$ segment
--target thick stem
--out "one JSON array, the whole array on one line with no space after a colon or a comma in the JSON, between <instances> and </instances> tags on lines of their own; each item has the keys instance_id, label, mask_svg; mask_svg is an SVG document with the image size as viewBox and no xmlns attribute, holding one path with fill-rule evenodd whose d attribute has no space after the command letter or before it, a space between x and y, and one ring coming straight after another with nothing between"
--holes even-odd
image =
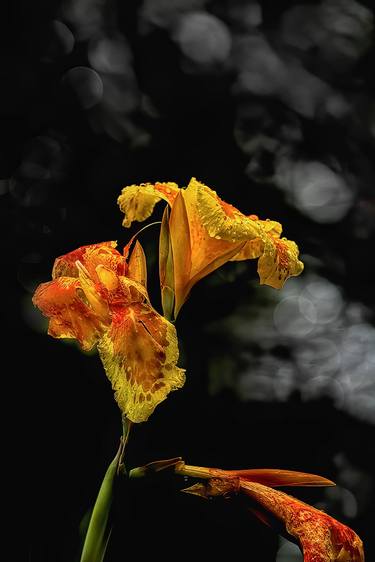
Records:
<instances>
[{"instance_id":1,"label":"thick stem","mask_svg":"<svg viewBox=\"0 0 375 562\"><path fill-rule=\"evenodd\" d=\"M121 437L118 452L108 468L97 497L85 538L81 558L81 562L103 562L107 548L112 529L111 520L111 509L114 491L115 479L120 475L126 474L124 459L125 450L129 437L130 430L132 422L123 416L122 422L123 432Z\"/></svg>"},{"instance_id":2,"label":"thick stem","mask_svg":"<svg viewBox=\"0 0 375 562\"><path fill-rule=\"evenodd\" d=\"M113 485L119 461L121 448L121 443L119 449L107 470L100 489L92 512L83 547L80 562L103 562L111 532L111 528L109 521L113 495Z\"/></svg>"}]
</instances>

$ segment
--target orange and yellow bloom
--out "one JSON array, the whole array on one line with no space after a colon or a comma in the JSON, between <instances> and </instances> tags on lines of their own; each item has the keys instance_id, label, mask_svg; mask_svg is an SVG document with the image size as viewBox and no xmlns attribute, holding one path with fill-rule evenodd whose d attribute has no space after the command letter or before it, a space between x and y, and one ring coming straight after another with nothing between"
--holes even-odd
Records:
<instances>
[{"instance_id":1,"label":"orange and yellow bloom","mask_svg":"<svg viewBox=\"0 0 375 562\"><path fill-rule=\"evenodd\" d=\"M333 482L317 475L292 471L270 469L226 470L185 465L183 461L175 462L175 472L182 475L205 479L205 481L194 485L184 491L203 497L223 496L228 497L240 493L250 498L250 510L265 523L271 526L276 522L281 523L287 532L300 544L304 557L304 562L364 562L364 554L362 541L352 529L323 512L289 495L273 488L281 486L333 486Z\"/></svg>"},{"instance_id":2,"label":"orange and yellow bloom","mask_svg":"<svg viewBox=\"0 0 375 562\"><path fill-rule=\"evenodd\" d=\"M52 281L41 284L35 292L33 303L50 319L48 333L55 338L75 338L85 351L97 347L108 377L112 384L118 404L124 415L133 422L145 421L161 401L165 399L169 392L184 385L184 371L177 366L179 353L175 327L154 310L149 301L146 285L147 271L142 246L137 242L129 258L129 243L122 256L116 249L116 242L106 242L82 247L56 259L52 273Z\"/></svg>"},{"instance_id":3,"label":"orange and yellow bloom","mask_svg":"<svg viewBox=\"0 0 375 562\"><path fill-rule=\"evenodd\" d=\"M195 283L228 261L235 261L258 258L258 272L261 284L266 284L280 289L289 277L299 275L303 269L303 264L298 258L298 247L294 242L280 237L282 230L280 223L269 220L260 220L254 215L245 215L236 208L220 199L216 192L193 177L186 189L181 189L173 182L125 186L118 200L120 208L125 214L123 225L128 228L133 221L143 221L152 214L155 204L162 199L168 203L163 218L160 239L160 278L164 313L168 317L176 317Z\"/></svg>"}]
</instances>

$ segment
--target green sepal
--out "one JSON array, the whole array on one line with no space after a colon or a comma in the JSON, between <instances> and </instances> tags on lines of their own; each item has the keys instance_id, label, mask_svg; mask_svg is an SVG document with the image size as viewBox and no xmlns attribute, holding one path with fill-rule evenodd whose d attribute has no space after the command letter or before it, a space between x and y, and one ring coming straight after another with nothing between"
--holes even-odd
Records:
<instances>
[{"instance_id":1,"label":"green sepal","mask_svg":"<svg viewBox=\"0 0 375 562\"><path fill-rule=\"evenodd\" d=\"M169 227L169 209L167 206L164 210L160 232L159 249L159 271L162 305L164 317L170 320L173 318L173 313L175 297L174 282L174 276L173 255Z\"/></svg>"}]
</instances>

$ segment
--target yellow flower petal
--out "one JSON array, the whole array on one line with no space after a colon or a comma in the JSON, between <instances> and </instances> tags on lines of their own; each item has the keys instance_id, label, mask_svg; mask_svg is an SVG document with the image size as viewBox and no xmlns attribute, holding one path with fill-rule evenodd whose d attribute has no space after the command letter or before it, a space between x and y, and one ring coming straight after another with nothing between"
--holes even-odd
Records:
<instances>
[{"instance_id":1,"label":"yellow flower petal","mask_svg":"<svg viewBox=\"0 0 375 562\"><path fill-rule=\"evenodd\" d=\"M298 249L294 242L279 239L283 228L279 222L268 220L261 220L255 215L245 215L233 206L220 199L215 191L193 177L186 189L181 189L173 182L135 185L124 188L118 200L121 208L125 214L124 225L129 227L133 220L143 220L149 217L153 210L155 203L163 199L168 202L171 207L168 224L167 214L164 214L160 240L159 267L163 309L169 318L174 301L174 317L176 318L182 305L186 300L192 288L198 281L230 260L235 261L259 258L258 269L261 282L280 289L288 277L301 274L304 265L298 260Z\"/></svg>"},{"instance_id":2,"label":"yellow flower petal","mask_svg":"<svg viewBox=\"0 0 375 562\"><path fill-rule=\"evenodd\" d=\"M284 238L282 239L277 239L270 235L267 235L264 246L263 252L258 262L258 272L260 279L260 284L265 284L277 289L282 288L286 280L290 277L299 275L303 271L304 265L298 258L299 252L297 244Z\"/></svg>"},{"instance_id":3,"label":"yellow flower petal","mask_svg":"<svg viewBox=\"0 0 375 562\"><path fill-rule=\"evenodd\" d=\"M123 188L121 194L117 199L120 209L125 215L123 222L123 227L130 227L133 221L143 221L150 217L154 209L155 204L162 199L172 205L175 198L179 191L177 184L171 182L155 183L156 184L147 183L128 186Z\"/></svg>"},{"instance_id":4,"label":"yellow flower petal","mask_svg":"<svg viewBox=\"0 0 375 562\"><path fill-rule=\"evenodd\" d=\"M105 329L105 325L93 310L90 305L81 287L80 280L68 277L60 277L50 282L42 284L37 288L33 298L33 302L50 321L48 333L55 338L73 338L77 339L84 350L91 350Z\"/></svg>"},{"instance_id":5,"label":"yellow flower petal","mask_svg":"<svg viewBox=\"0 0 375 562\"><path fill-rule=\"evenodd\" d=\"M202 224L207 230L209 236L220 240L221 239L232 242L241 242L262 236L263 231L258 222L253 216L246 216L233 206L225 202L219 198L216 192L194 178L192 178L186 190L186 194L189 191L196 193L197 208Z\"/></svg>"},{"instance_id":6,"label":"yellow flower petal","mask_svg":"<svg viewBox=\"0 0 375 562\"><path fill-rule=\"evenodd\" d=\"M134 422L146 421L157 405L164 400L170 391L182 387L185 379L184 371L176 366L179 354L176 333L174 326L145 303L137 303L120 309L113 315L112 324L98 344L98 349L108 377L112 384L118 404L124 415Z\"/></svg>"},{"instance_id":7,"label":"yellow flower petal","mask_svg":"<svg viewBox=\"0 0 375 562\"><path fill-rule=\"evenodd\" d=\"M262 255L264 248L264 243L265 237L263 234L262 237L257 238L247 241L239 252L232 257L230 261L239 261L258 258ZM256 215L250 215L251 219L256 221L265 234L267 233L272 234L275 238L279 238L281 234L282 230L282 225L276 221L266 220L259 220Z\"/></svg>"},{"instance_id":8,"label":"yellow flower petal","mask_svg":"<svg viewBox=\"0 0 375 562\"><path fill-rule=\"evenodd\" d=\"M242 247L242 249L231 258L230 261L240 261L259 258L262 255L264 247L264 243L263 239L259 238L255 238L255 239L247 241Z\"/></svg>"},{"instance_id":9,"label":"yellow flower petal","mask_svg":"<svg viewBox=\"0 0 375 562\"><path fill-rule=\"evenodd\" d=\"M192 259L193 261L192 250L193 241L191 235L191 223L188 216L183 190L177 197L170 213L169 228L170 241L172 252L173 262L175 308L175 318L177 315L178 311L182 304L186 300L189 289L189 284L191 277Z\"/></svg>"}]
</instances>

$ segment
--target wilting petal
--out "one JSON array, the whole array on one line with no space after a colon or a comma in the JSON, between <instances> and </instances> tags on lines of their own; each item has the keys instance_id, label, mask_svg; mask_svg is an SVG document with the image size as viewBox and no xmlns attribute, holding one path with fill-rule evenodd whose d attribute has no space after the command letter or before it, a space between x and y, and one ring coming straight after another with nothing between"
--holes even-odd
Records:
<instances>
[{"instance_id":1,"label":"wilting petal","mask_svg":"<svg viewBox=\"0 0 375 562\"><path fill-rule=\"evenodd\" d=\"M121 194L118 198L118 202L120 209L125 215L123 222L123 226L130 227L133 221L143 221L150 217L156 203L163 199L171 205L179 191L177 184L170 182L158 182L154 184L148 183L128 186L123 188Z\"/></svg>"},{"instance_id":2,"label":"wilting petal","mask_svg":"<svg viewBox=\"0 0 375 562\"><path fill-rule=\"evenodd\" d=\"M220 199L216 192L194 178L192 178L186 190L187 194L190 191L196 193L197 209L202 223L211 237L226 240L232 242L242 242L256 238L263 235L263 230L257 220L252 215L246 216L233 206Z\"/></svg>"},{"instance_id":3,"label":"wilting petal","mask_svg":"<svg viewBox=\"0 0 375 562\"><path fill-rule=\"evenodd\" d=\"M260 506L285 524L287 532L300 542L303 552L305 562L364 562L364 557L362 541L353 530L334 519L325 513L302 502L282 492L254 482L245 481L240 479L240 490L252 498Z\"/></svg>"},{"instance_id":4,"label":"wilting petal","mask_svg":"<svg viewBox=\"0 0 375 562\"><path fill-rule=\"evenodd\" d=\"M87 299L78 279L67 277L60 277L51 282L39 285L33 297L33 302L50 321L48 333L55 338L76 338L84 350L90 350L95 344L105 328L104 324L91 307Z\"/></svg>"},{"instance_id":5,"label":"wilting petal","mask_svg":"<svg viewBox=\"0 0 375 562\"><path fill-rule=\"evenodd\" d=\"M103 265L111 269L120 275L123 275L125 270L125 258L115 249L118 244L114 241L110 241L89 245L83 246L56 259L53 267L52 276L53 279L63 276L74 277L78 277L79 272L76 263L78 261L85 267L95 281L95 270L98 265Z\"/></svg>"},{"instance_id":6,"label":"wilting petal","mask_svg":"<svg viewBox=\"0 0 375 562\"><path fill-rule=\"evenodd\" d=\"M304 267L302 262L298 260L299 252L298 247L295 242L284 239L277 239L270 235L267 235L264 246L263 252L258 262L258 272L260 279L260 284L265 284L277 289L282 288L286 280L290 277L297 276L302 272Z\"/></svg>"},{"instance_id":7,"label":"wilting petal","mask_svg":"<svg viewBox=\"0 0 375 562\"><path fill-rule=\"evenodd\" d=\"M176 366L179 354L178 350L176 332L173 325L157 313L146 303L137 303L129 306L120 308L113 315L111 327L98 344L98 349L108 377L116 393L116 399L124 415L134 422L146 421L157 405L164 400L169 392L183 386L184 382L184 371Z\"/></svg>"},{"instance_id":8,"label":"wilting petal","mask_svg":"<svg viewBox=\"0 0 375 562\"><path fill-rule=\"evenodd\" d=\"M259 238L247 242L240 251L231 258L231 261L240 261L250 259L259 258L258 265L258 272L260 279L260 284L265 284L277 289L282 288L286 280L290 277L299 275L303 270L304 266L302 262L298 259L299 255L298 247L295 243L284 238L279 239L267 234L264 240Z\"/></svg>"},{"instance_id":9,"label":"wilting petal","mask_svg":"<svg viewBox=\"0 0 375 562\"><path fill-rule=\"evenodd\" d=\"M261 236L263 237L255 238L246 242L240 251L231 258L231 261L239 261L258 258L262 255L264 248L264 244L265 236ZM266 220L261 220L255 215L249 215L251 219L256 221L261 228L265 234L271 234L273 237L278 238L280 237L282 230L282 225L276 221Z\"/></svg>"}]
</instances>

